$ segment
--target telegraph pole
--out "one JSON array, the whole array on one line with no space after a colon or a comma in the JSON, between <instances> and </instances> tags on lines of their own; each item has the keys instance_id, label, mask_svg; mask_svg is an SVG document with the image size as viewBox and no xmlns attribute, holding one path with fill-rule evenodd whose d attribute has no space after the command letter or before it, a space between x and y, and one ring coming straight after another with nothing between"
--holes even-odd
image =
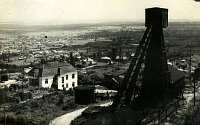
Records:
<instances>
[{"instance_id":1,"label":"telegraph pole","mask_svg":"<svg viewBox=\"0 0 200 125\"><path fill-rule=\"evenodd\" d=\"M194 100L193 99L194 103L194 107L195 105L195 101L196 101L195 97L196 87L196 75L195 77L196 74L194 72L193 79L193 92L194 98L193 96ZM192 56L191 51L190 49L190 62L189 63L190 67L189 71L190 69L190 80L189 78L190 81L188 82L192 83L192 79L191 70L192 65L191 64L191 54Z\"/></svg>"},{"instance_id":2,"label":"telegraph pole","mask_svg":"<svg viewBox=\"0 0 200 125\"><path fill-rule=\"evenodd\" d=\"M195 75L194 73L193 78L193 89L194 93L193 91L194 97L193 96L194 100L193 99L194 103L194 107L195 105L195 100L196 102L195 98L196 86L195 79L196 81ZM190 49L190 63L189 61L190 69L190 83L192 83L192 79L191 70L192 65L191 64L191 54L192 56L191 51Z\"/></svg>"},{"instance_id":3,"label":"telegraph pole","mask_svg":"<svg viewBox=\"0 0 200 125\"><path fill-rule=\"evenodd\" d=\"M189 79L189 83L191 83L191 51L190 49L190 53L189 57L190 55L189 66L189 75L190 75Z\"/></svg>"},{"instance_id":4,"label":"telegraph pole","mask_svg":"<svg viewBox=\"0 0 200 125\"><path fill-rule=\"evenodd\" d=\"M195 79L196 81L195 75L195 73L193 77L194 89L194 107L195 105L195 100L196 102L195 97L196 86Z\"/></svg>"},{"instance_id":5,"label":"telegraph pole","mask_svg":"<svg viewBox=\"0 0 200 125\"><path fill-rule=\"evenodd\" d=\"M6 106L4 106L4 125L6 125Z\"/></svg>"}]
</instances>

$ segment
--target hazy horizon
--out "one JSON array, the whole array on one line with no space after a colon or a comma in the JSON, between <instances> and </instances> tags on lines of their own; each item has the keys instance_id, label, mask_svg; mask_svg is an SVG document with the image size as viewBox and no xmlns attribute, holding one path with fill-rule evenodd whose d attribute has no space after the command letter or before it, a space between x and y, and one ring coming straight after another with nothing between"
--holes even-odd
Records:
<instances>
[{"instance_id":1,"label":"hazy horizon","mask_svg":"<svg viewBox=\"0 0 200 125\"><path fill-rule=\"evenodd\" d=\"M27 24L37 23L50 24L67 24L92 23L115 22L144 22L144 16L145 8L158 7L165 8L169 9L169 22L180 21L195 22L200 21L200 6L200 2L196 2L193 0L175 0L177 1L171 0L72 0L28 0L1 0L0 5L1 6L0 11L1 15L0 16L0 22L4 22L8 23L11 22L15 22Z\"/></svg>"},{"instance_id":2,"label":"hazy horizon","mask_svg":"<svg viewBox=\"0 0 200 125\"><path fill-rule=\"evenodd\" d=\"M100 22L102 21L96 22L73 22L75 23L71 22L56 22L52 23L44 22L27 22L29 23L25 22L6 22L0 21L0 25L4 25L2 24L8 25L12 25L27 26L42 26L42 25L46 26L51 25L49 26L54 25L92 25L105 24L105 25L107 24L112 25L117 24L115 25L122 24L143 24L146 22L143 20L139 20L141 21L108 21L102 22L104 21ZM200 23L200 20L194 21L188 20L184 20L180 19L178 20L172 20L168 22L171 23Z\"/></svg>"}]
</instances>

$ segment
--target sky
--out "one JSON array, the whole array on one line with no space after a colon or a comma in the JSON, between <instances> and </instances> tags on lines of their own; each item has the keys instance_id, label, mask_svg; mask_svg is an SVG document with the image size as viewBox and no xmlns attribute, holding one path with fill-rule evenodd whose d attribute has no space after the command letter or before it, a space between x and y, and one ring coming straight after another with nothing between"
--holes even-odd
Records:
<instances>
[{"instance_id":1,"label":"sky","mask_svg":"<svg viewBox=\"0 0 200 125\"><path fill-rule=\"evenodd\" d=\"M62 23L88 23L111 22L127 22L144 21L144 16L145 8L158 7L165 8L169 8L169 21L200 21L200 2L196 2L195 0L0 0L0 22L13 22L36 23L57 24Z\"/></svg>"}]
</instances>

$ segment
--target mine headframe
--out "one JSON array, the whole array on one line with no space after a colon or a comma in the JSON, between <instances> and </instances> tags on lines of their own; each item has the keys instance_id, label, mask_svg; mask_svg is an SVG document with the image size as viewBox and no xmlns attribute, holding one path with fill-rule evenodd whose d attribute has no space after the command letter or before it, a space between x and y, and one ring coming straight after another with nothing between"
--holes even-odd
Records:
<instances>
[{"instance_id":1,"label":"mine headframe","mask_svg":"<svg viewBox=\"0 0 200 125\"><path fill-rule=\"evenodd\" d=\"M134 94L136 91L137 87L136 83L143 64L145 65L143 73L142 84L139 90L140 95L139 96L143 98L147 98L153 100L157 100L165 98L165 95L168 87L169 79L166 54L164 39L163 34L163 28L166 28L168 25L168 9L160 8L149 8L145 10L145 26L147 27L145 32L137 48L134 56L132 59L128 69L120 86L118 90L118 92L113 102L112 107L117 110L120 106L125 104L126 105L130 103Z\"/></svg>"}]
</instances>

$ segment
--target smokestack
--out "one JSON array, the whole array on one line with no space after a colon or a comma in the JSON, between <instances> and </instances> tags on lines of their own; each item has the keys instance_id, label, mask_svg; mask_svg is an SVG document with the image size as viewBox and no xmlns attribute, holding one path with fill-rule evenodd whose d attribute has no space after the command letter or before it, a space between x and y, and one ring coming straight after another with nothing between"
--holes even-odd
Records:
<instances>
[{"instance_id":1,"label":"smokestack","mask_svg":"<svg viewBox=\"0 0 200 125\"><path fill-rule=\"evenodd\" d=\"M73 52L70 52L70 64L73 66L75 66L75 62Z\"/></svg>"},{"instance_id":2,"label":"smokestack","mask_svg":"<svg viewBox=\"0 0 200 125\"><path fill-rule=\"evenodd\" d=\"M122 48L120 46L120 59L124 58L123 57L122 52Z\"/></svg>"},{"instance_id":3,"label":"smokestack","mask_svg":"<svg viewBox=\"0 0 200 125\"><path fill-rule=\"evenodd\" d=\"M116 48L113 47L112 50L112 60L115 60L116 58Z\"/></svg>"}]
</instances>

